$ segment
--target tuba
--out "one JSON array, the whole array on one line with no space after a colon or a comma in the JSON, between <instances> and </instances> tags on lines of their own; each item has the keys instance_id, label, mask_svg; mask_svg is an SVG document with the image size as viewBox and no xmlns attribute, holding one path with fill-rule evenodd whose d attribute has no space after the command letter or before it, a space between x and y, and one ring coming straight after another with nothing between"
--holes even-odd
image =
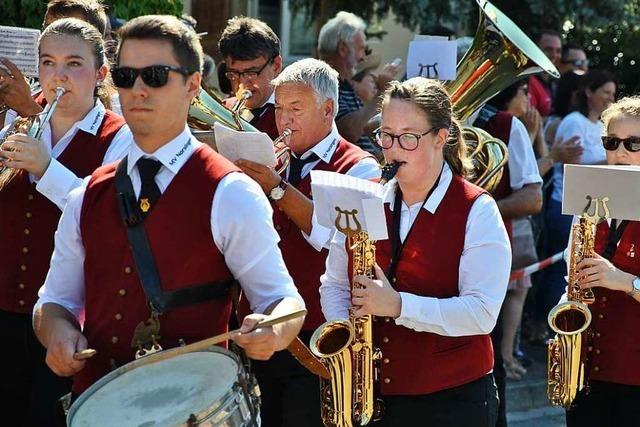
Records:
<instances>
[{"instance_id":1,"label":"tuba","mask_svg":"<svg viewBox=\"0 0 640 427\"><path fill-rule=\"evenodd\" d=\"M457 78L445 85L451 97L453 107L459 120L466 120L487 101L519 78L543 72L557 78L561 76L556 68L540 49L505 15L487 0L476 0L480 9L480 19L472 45L457 66ZM503 142L480 129L468 126L463 128L463 136L472 151L471 156L474 166L474 183L490 191L494 190L502 176L502 168L507 162L507 148Z\"/></svg>"},{"instance_id":2,"label":"tuba","mask_svg":"<svg viewBox=\"0 0 640 427\"><path fill-rule=\"evenodd\" d=\"M194 136L204 142L216 149L213 127L216 122L228 127L237 131L259 132L256 128L247 121L236 111L228 108L224 106L222 100L212 91L208 91L201 88L199 93L192 101L188 114L187 122ZM290 159L290 149L287 144L287 139L291 134L290 129L285 129L279 137L274 142L274 148L278 165L278 173L282 173L286 168ZM238 108L239 111L250 97L251 92L247 90L243 94L242 100L236 103L241 104Z\"/></svg>"},{"instance_id":3,"label":"tuba","mask_svg":"<svg viewBox=\"0 0 640 427\"><path fill-rule=\"evenodd\" d=\"M587 351L591 332L589 330L592 316L588 306L596 300L592 289L581 289L577 282L578 272L576 266L582 259L594 257L595 252L594 247L597 221L608 217L607 198L595 199L596 207L594 215L590 215L585 211L576 223L572 226L571 235L571 244L569 251L567 285L567 301L560 303L553 308L548 315L548 324L556 334L555 338L548 342L548 380L547 395L551 404L555 406L562 406L566 409L570 408L578 392L588 388ZM604 206L605 216L601 219L598 214L598 204L600 200ZM593 200L588 196L590 206Z\"/></svg>"},{"instance_id":4,"label":"tuba","mask_svg":"<svg viewBox=\"0 0 640 427\"><path fill-rule=\"evenodd\" d=\"M7 138L11 135L19 133L23 133L38 140L40 139L45 128L51 118L60 98L64 94L65 89L61 87L57 87L55 97L51 103L46 105L42 112L38 114L26 117L18 117L10 124L0 142L0 147L5 143ZM20 169L11 168L6 166L0 166L0 191L20 173Z\"/></svg>"}]
</instances>

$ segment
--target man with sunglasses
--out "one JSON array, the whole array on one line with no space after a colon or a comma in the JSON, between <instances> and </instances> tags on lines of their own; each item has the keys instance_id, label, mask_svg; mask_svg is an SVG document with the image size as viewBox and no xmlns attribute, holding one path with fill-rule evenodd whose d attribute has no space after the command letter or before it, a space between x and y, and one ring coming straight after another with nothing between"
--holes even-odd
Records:
<instances>
[{"instance_id":1,"label":"man with sunglasses","mask_svg":"<svg viewBox=\"0 0 640 427\"><path fill-rule=\"evenodd\" d=\"M124 114L135 140L122 162L97 169L85 185L72 192L58 228L51 267L34 312L34 329L47 351L47 363L58 376L74 376L73 392L77 395L115 367L124 365L133 359L136 349L148 349L157 343L166 348L203 339L226 331L232 306L229 288L234 279L238 281L255 313L244 318L241 328L244 332L233 339L253 359L268 359L275 351L284 349L300 330L303 319L294 319L275 326L248 332L266 313L283 314L303 308L304 304L287 272L277 245L278 238L273 228L269 203L258 186L232 164L192 136L186 123L190 103L200 90L203 49L196 35L174 17L157 15L136 18L123 26L113 79L119 90ZM89 360L75 360L73 354L89 347L96 349L98 353ZM130 234L141 227L142 239L136 241ZM133 331L147 324L148 334L138 334ZM130 238L136 251L135 256L130 247Z\"/></svg>"},{"instance_id":2,"label":"man with sunglasses","mask_svg":"<svg viewBox=\"0 0 640 427\"><path fill-rule=\"evenodd\" d=\"M259 130L268 134L273 140L279 136L275 123L274 102L274 90L270 82L282 71L282 58L280 54L280 40L270 27L265 23L255 18L243 17L235 17L230 19L220 38L218 46L226 66L225 76L230 81L233 93L241 97L246 90L250 91L251 95L245 102L244 107L250 110L250 123ZM227 107L232 108L238 101L238 97L232 97L224 101Z\"/></svg>"},{"instance_id":3,"label":"man with sunglasses","mask_svg":"<svg viewBox=\"0 0 640 427\"><path fill-rule=\"evenodd\" d=\"M313 331L325 321L320 308L319 290L320 277L324 271L327 250L333 231L318 224L313 214L310 173L313 169L342 173L364 179L375 179L381 177L377 161L369 154L340 136L334 121L337 109L338 87L338 73L324 62L309 58L295 62L287 67L273 82L275 89L276 122L279 130L289 129L293 132L287 142L292 152L290 163L282 176L270 168L245 160L236 162L244 171L258 182L274 203L274 222L280 238L280 247L287 267L305 301L308 313L299 338L308 345ZM288 352L278 352L271 360L253 364L263 395L262 426L267 427L321 426L319 386L317 377L304 369Z\"/></svg>"},{"instance_id":4,"label":"man with sunglasses","mask_svg":"<svg viewBox=\"0 0 640 427\"><path fill-rule=\"evenodd\" d=\"M563 46L561 58L558 69L562 75L569 71L576 71L583 74L589 70L589 61L583 48L575 44L567 44Z\"/></svg>"}]
</instances>

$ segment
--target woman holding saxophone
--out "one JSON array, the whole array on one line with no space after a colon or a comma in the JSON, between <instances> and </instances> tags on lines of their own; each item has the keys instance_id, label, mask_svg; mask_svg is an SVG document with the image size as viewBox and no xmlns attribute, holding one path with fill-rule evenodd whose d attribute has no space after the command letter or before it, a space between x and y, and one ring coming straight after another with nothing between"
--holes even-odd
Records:
<instances>
[{"instance_id":1,"label":"woman holding saxophone","mask_svg":"<svg viewBox=\"0 0 640 427\"><path fill-rule=\"evenodd\" d=\"M374 346L381 349L379 392L385 407L385 415L375 426L427 425L432 426L495 426L497 411L497 393L492 374L493 352L489 335L495 324L506 290L509 275L511 254L506 232L495 202L487 193L464 179L471 167L459 124L453 116L451 99L439 82L422 78L413 78L402 83L393 82L384 94L381 104L382 124L376 138L388 163L396 162L400 164L396 177L385 185L384 199L389 239L376 242L376 281L363 276L349 277L349 256L344 237L340 234L332 241L326 271L321 280L321 301L326 320L347 319L351 308L355 317L370 314L379 317L373 326ZM351 281L361 287L352 289Z\"/></svg>"},{"instance_id":2,"label":"woman holding saxophone","mask_svg":"<svg viewBox=\"0 0 640 427\"><path fill-rule=\"evenodd\" d=\"M5 345L6 377L0 386L0 399L8 410L6 425L54 425L53 416L58 399L70 389L70 381L54 375L44 364L45 351L33 334L31 314L40 286L44 283L53 249L54 233L69 192L82 183L82 179L103 163L116 160L124 154L130 142L130 133L121 117L105 109L100 97L108 72L102 36L93 26L77 19L70 18L56 21L44 30L39 41L39 80L50 111L48 122L41 116L33 121L42 131L39 140L28 136L28 129L18 127L15 131L3 131L0 150L0 169L13 177L0 190L0 251L3 257L0 272L0 340Z\"/></svg>"},{"instance_id":3,"label":"woman holding saxophone","mask_svg":"<svg viewBox=\"0 0 640 427\"><path fill-rule=\"evenodd\" d=\"M602 222L597 226L595 240L595 257L583 259L577 266L579 286L583 289L593 288L595 300L589 307L592 315L591 325L592 339L588 348L589 392L579 391L571 409L567 411L567 425L584 427L629 426L640 426L637 405L640 400L640 345L637 336L637 327L640 323L640 266L638 260L640 245L640 222L612 220ZM640 97L623 98L609 107L602 114L606 135L602 138L608 165L640 165Z\"/></svg>"}]
</instances>

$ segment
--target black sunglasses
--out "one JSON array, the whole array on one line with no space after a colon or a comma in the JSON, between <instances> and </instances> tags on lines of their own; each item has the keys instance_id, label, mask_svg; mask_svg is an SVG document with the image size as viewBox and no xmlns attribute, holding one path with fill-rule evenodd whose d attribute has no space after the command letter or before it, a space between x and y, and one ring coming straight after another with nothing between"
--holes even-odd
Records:
<instances>
[{"instance_id":1,"label":"black sunglasses","mask_svg":"<svg viewBox=\"0 0 640 427\"><path fill-rule=\"evenodd\" d=\"M123 88L128 89L133 87L139 74L144 83L149 87L158 88L167 84L169 74L170 70L186 76L193 74L183 67L177 67L165 65L152 65L140 69L128 67L116 67L111 72L114 85L119 88Z\"/></svg>"},{"instance_id":2,"label":"black sunglasses","mask_svg":"<svg viewBox=\"0 0 640 427\"><path fill-rule=\"evenodd\" d=\"M640 137L632 136L634 137L624 138L624 139L612 136L603 136L602 139L604 148L609 151L613 151L617 150L620 144L623 144L625 148L628 152L636 152L640 151Z\"/></svg>"}]
</instances>

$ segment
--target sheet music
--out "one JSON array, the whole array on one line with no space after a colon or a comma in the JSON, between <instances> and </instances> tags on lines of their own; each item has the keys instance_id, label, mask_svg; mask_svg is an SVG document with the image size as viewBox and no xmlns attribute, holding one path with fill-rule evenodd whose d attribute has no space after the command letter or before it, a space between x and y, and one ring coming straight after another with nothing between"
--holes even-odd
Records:
<instances>
[{"instance_id":1,"label":"sheet music","mask_svg":"<svg viewBox=\"0 0 640 427\"><path fill-rule=\"evenodd\" d=\"M273 146L273 142L269 136L262 132L258 132L236 131L216 122L214 128L217 151L230 161L234 162L240 159L244 159L256 162L266 166L273 167L276 165L275 151Z\"/></svg>"},{"instance_id":2,"label":"sheet music","mask_svg":"<svg viewBox=\"0 0 640 427\"><path fill-rule=\"evenodd\" d=\"M0 26L0 56L9 59L26 77L38 77L38 40L40 35L40 31L35 29L4 26Z\"/></svg>"},{"instance_id":3,"label":"sheet music","mask_svg":"<svg viewBox=\"0 0 640 427\"><path fill-rule=\"evenodd\" d=\"M350 211L357 210L356 218L362 227L362 231L367 231L371 240L383 240L388 238L383 203L383 187L377 183L333 172L311 170L311 174L314 209L314 214L321 225L330 228L335 228L335 222L338 215L337 207L344 211Z\"/></svg>"}]
</instances>

